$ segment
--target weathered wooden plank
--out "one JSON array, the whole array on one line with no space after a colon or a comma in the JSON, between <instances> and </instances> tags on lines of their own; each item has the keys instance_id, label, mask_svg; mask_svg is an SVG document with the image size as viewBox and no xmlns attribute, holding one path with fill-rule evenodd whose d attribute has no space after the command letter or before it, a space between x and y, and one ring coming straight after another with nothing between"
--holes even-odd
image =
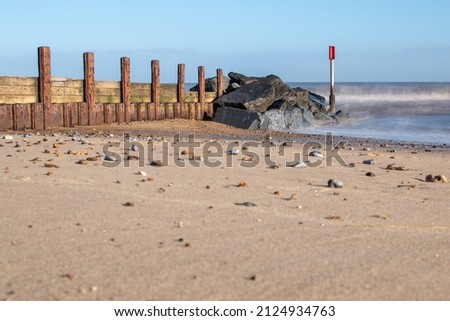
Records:
<instances>
[{"instance_id":1,"label":"weathered wooden plank","mask_svg":"<svg viewBox=\"0 0 450 321\"><path fill-rule=\"evenodd\" d=\"M194 120L196 115L195 116L196 112L196 103L188 103L189 117L188 119Z\"/></svg>"},{"instance_id":2,"label":"weathered wooden plank","mask_svg":"<svg viewBox=\"0 0 450 321\"><path fill-rule=\"evenodd\" d=\"M43 104L41 103L35 103L31 104L31 116L32 114L31 121L31 125L32 129L36 130L40 130L44 129L44 121L43 108Z\"/></svg>"},{"instance_id":3,"label":"weathered wooden plank","mask_svg":"<svg viewBox=\"0 0 450 321\"><path fill-rule=\"evenodd\" d=\"M55 103L80 103L84 101L84 99L83 95L70 96L66 95L62 95L60 96L54 96L52 97L52 101Z\"/></svg>"},{"instance_id":4,"label":"weathered wooden plank","mask_svg":"<svg viewBox=\"0 0 450 321\"><path fill-rule=\"evenodd\" d=\"M177 119L181 118L181 105L183 104L179 103L174 103L173 106L174 114L174 118L178 118Z\"/></svg>"},{"instance_id":5,"label":"weathered wooden plank","mask_svg":"<svg viewBox=\"0 0 450 321\"><path fill-rule=\"evenodd\" d=\"M4 76L0 76L0 86L31 86L38 87L38 78L36 77L24 77Z\"/></svg>"},{"instance_id":6,"label":"weathered wooden plank","mask_svg":"<svg viewBox=\"0 0 450 321\"><path fill-rule=\"evenodd\" d=\"M60 103L53 103L48 105L47 109L47 113L45 116L45 129L47 129L63 127L63 111L64 105ZM45 103L44 106L45 108Z\"/></svg>"},{"instance_id":7,"label":"weathered wooden plank","mask_svg":"<svg viewBox=\"0 0 450 321\"><path fill-rule=\"evenodd\" d=\"M63 104L63 117L64 115L63 122L63 126L66 127L74 127L79 124L78 123L78 108L77 103L67 103Z\"/></svg>"},{"instance_id":8,"label":"weathered wooden plank","mask_svg":"<svg viewBox=\"0 0 450 321\"><path fill-rule=\"evenodd\" d=\"M119 89L120 91L121 85L120 81L95 81L95 84L96 88L102 89L107 88Z\"/></svg>"},{"instance_id":9,"label":"weathered wooden plank","mask_svg":"<svg viewBox=\"0 0 450 321\"><path fill-rule=\"evenodd\" d=\"M61 77L51 77L52 87L64 87L77 88L81 88L83 91L84 81L85 80L68 78Z\"/></svg>"},{"instance_id":10,"label":"weathered wooden plank","mask_svg":"<svg viewBox=\"0 0 450 321\"><path fill-rule=\"evenodd\" d=\"M36 103L38 99L38 96L16 96L0 95L0 104L11 104L18 103L22 104L31 103Z\"/></svg>"},{"instance_id":11,"label":"weathered wooden plank","mask_svg":"<svg viewBox=\"0 0 450 321\"><path fill-rule=\"evenodd\" d=\"M78 124L81 126L87 126L88 124L88 108L87 103L79 103L78 106Z\"/></svg>"},{"instance_id":12,"label":"weathered wooden plank","mask_svg":"<svg viewBox=\"0 0 450 321\"><path fill-rule=\"evenodd\" d=\"M120 103L116 104L115 103L116 109L116 122L120 122L118 123L124 122L125 118L124 112L124 108L125 108L124 104Z\"/></svg>"},{"instance_id":13,"label":"weathered wooden plank","mask_svg":"<svg viewBox=\"0 0 450 321\"><path fill-rule=\"evenodd\" d=\"M205 101L203 102L207 103L212 102L217 98L217 94L214 92L206 92L205 95Z\"/></svg>"},{"instance_id":14,"label":"weathered wooden plank","mask_svg":"<svg viewBox=\"0 0 450 321\"><path fill-rule=\"evenodd\" d=\"M148 103L147 105L148 119L149 121L153 121L156 120L156 111L155 104L153 103Z\"/></svg>"},{"instance_id":15,"label":"weathered wooden plank","mask_svg":"<svg viewBox=\"0 0 450 321\"><path fill-rule=\"evenodd\" d=\"M13 96L17 95L18 96L37 96L38 92L38 88L35 86L25 86L21 85L9 86L0 85L0 94L4 95Z\"/></svg>"},{"instance_id":16,"label":"weathered wooden plank","mask_svg":"<svg viewBox=\"0 0 450 321\"><path fill-rule=\"evenodd\" d=\"M0 107L0 130L4 131L7 130L13 129L13 116L12 105L8 104L1 104Z\"/></svg>"}]
</instances>

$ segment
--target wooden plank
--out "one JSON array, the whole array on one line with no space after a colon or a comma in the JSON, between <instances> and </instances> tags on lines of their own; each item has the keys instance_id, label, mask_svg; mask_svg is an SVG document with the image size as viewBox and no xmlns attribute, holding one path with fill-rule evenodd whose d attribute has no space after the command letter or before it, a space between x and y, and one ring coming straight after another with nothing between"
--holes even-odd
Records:
<instances>
[{"instance_id":1,"label":"wooden plank","mask_svg":"<svg viewBox=\"0 0 450 321\"><path fill-rule=\"evenodd\" d=\"M148 119L149 121L153 121L156 120L156 111L155 104L153 103L148 103L147 105Z\"/></svg>"},{"instance_id":2,"label":"wooden plank","mask_svg":"<svg viewBox=\"0 0 450 321\"><path fill-rule=\"evenodd\" d=\"M43 108L43 104L41 103L33 103L35 104L31 104L31 115L32 113L31 121L32 121L31 125L32 129L36 130L40 130L44 129Z\"/></svg>"},{"instance_id":3,"label":"wooden plank","mask_svg":"<svg viewBox=\"0 0 450 321\"><path fill-rule=\"evenodd\" d=\"M78 124L81 126L87 126L88 124L88 108L87 103L79 103L78 106Z\"/></svg>"},{"instance_id":4,"label":"wooden plank","mask_svg":"<svg viewBox=\"0 0 450 321\"><path fill-rule=\"evenodd\" d=\"M137 121L144 121L148 119L147 117L148 117L147 111L147 107L145 103L135 103L137 116Z\"/></svg>"},{"instance_id":5,"label":"wooden plank","mask_svg":"<svg viewBox=\"0 0 450 321\"><path fill-rule=\"evenodd\" d=\"M166 103L164 104L165 114L165 119L173 119L175 118L174 113L174 103Z\"/></svg>"},{"instance_id":6,"label":"wooden plank","mask_svg":"<svg viewBox=\"0 0 450 321\"><path fill-rule=\"evenodd\" d=\"M196 103L188 103L189 116L188 119L193 120L195 119L196 107Z\"/></svg>"},{"instance_id":7,"label":"wooden plank","mask_svg":"<svg viewBox=\"0 0 450 321\"><path fill-rule=\"evenodd\" d=\"M51 77L52 87L63 87L76 88L80 88L82 91L84 86L84 81L85 80L60 77Z\"/></svg>"},{"instance_id":8,"label":"wooden plank","mask_svg":"<svg viewBox=\"0 0 450 321\"><path fill-rule=\"evenodd\" d=\"M124 104L120 103L116 104L115 103L116 109L116 122L123 123L125 119L124 110Z\"/></svg>"},{"instance_id":9,"label":"wooden plank","mask_svg":"<svg viewBox=\"0 0 450 321\"><path fill-rule=\"evenodd\" d=\"M0 130L3 131L13 129L13 116L12 105L10 104L1 104L0 107Z\"/></svg>"},{"instance_id":10,"label":"wooden plank","mask_svg":"<svg viewBox=\"0 0 450 321\"><path fill-rule=\"evenodd\" d=\"M84 99L83 95L79 95L73 96L63 95L65 96L54 96L52 97L52 101L55 103L80 103L84 101Z\"/></svg>"},{"instance_id":11,"label":"wooden plank","mask_svg":"<svg viewBox=\"0 0 450 321\"><path fill-rule=\"evenodd\" d=\"M8 86L0 85L0 93L1 95L10 96L36 96L38 93L38 88L35 86L21 86L23 85Z\"/></svg>"},{"instance_id":12,"label":"wooden plank","mask_svg":"<svg viewBox=\"0 0 450 321\"><path fill-rule=\"evenodd\" d=\"M78 123L78 116L77 111L78 113L78 107L77 103L64 103L63 106L64 113L63 124L64 127L74 127L79 124Z\"/></svg>"},{"instance_id":13,"label":"wooden plank","mask_svg":"<svg viewBox=\"0 0 450 321\"><path fill-rule=\"evenodd\" d=\"M46 125L45 129L47 129L63 127L63 104L59 103L53 103L48 106L45 121ZM44 106L45 108L45 103Z\"/></svg>"},{"instance_id":14,"label":"wooden plank","mask_svg":"<svg viewBox=\"0 0 450 321\"><path fill-rule=\"evenodd\" d=\"M27 86L38 87L38 78L36 77L24 77L4 76L0 76L0 86Z\"/></svg>"},{"instance_id":15,"label":"wooden plank","mask_svg":"<svg viewBox=\"0 0 450 321\"><path fill-rule=\"evenodd\" d=\"M94 53L90 52L83 53L84 63L84 102L86 102L88 107L88 125L92 125L93 110L95 107L95 68Z\"/></svg>"},{"instance_id":16,"label":"wooden plank","mask_svg":"<svg viewBox=\"0 0 450 321\"><path fill-rule=\"evenodd\" d=\"M203 118L203 111L204 103L202 103L198 102L200 103L195 103L195 120L202 120Z\"/></svg>"},{"instance_id":17,"label":"wooden plank","mask_svg":"<svg viewBox=\"0 0 450 321\"><path fill-rule=\"evenodd\" d=\"M212 102L217 98L217 94L214 92L206 92L205 95L205 101L203 102L207 103Z\"/></svg>"},{"instance_id":18,"label":"wooden plank","mask_svg":"<svg viewBox=\"0 0 450 321\"><path fill-rule=\"evenodd\" d=\"M4 95L0 95L0 104L11 104L18 103L22 104L31 103L36 103L37 101L37 95L35 96L14 96Z\"/></svg>"},{"instance_id":19,"label":"wooden plank","mask_svg":"<svg viewBox=\"0 0 450 321\"><path fill-rule=\"evenodd\" d=\"M120 91L121 85L120 81L95 81L95 87L98 88L102 89L105 88L112 88L119 89Z\"/></svg>"},{"instance_id":20,"label":"wooden plank","mask_svg":"<svg viewBox=\"0 0 450 321\"><path fill-rule=\"evenodd\" d=\"M175 103L173 104L174 114L174 118L178 118L177 119L181 118L181 105L183 104L179 103Z\"/></svg>"}]
</instances>

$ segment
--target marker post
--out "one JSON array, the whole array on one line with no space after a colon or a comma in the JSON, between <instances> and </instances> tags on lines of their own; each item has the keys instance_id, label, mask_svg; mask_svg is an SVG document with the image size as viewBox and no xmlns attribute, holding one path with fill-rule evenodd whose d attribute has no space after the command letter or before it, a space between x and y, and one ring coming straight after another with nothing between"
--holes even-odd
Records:
<instances>
[{"instance_id":1,"label":"marker post","mask_svg":"<svg viewBox=\"0 0 450 321\"><path fill-rule=\"evenodd\" d=\"M335 111L335 104L334 85L335 79L334 74L334 70L335 50L335 46L329 46L329 50L330 70L330 94L329 99L330 111Z\"/></svg>"}]
</instances>

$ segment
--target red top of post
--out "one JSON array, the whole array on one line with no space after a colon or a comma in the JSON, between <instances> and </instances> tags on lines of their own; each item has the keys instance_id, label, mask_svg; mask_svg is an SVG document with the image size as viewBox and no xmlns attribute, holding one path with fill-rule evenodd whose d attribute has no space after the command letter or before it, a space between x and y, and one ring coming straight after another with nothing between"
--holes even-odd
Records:
<instances>
[{"instance_id":1,"label":"red top of post","mask_svg":"<svg viewBox=\"0 0 450 321\"><path fill-rule=\"evenodd\" d=\"M329 60L335 60L335 46L329 46Z\"/></svg>"}]
</instances>

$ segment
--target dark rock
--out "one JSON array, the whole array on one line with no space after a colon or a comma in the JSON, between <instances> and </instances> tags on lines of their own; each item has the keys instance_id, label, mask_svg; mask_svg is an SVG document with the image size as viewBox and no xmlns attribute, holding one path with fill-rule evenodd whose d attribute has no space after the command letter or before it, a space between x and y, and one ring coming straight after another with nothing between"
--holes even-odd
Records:
<instances>
[{"instance_id":1,"label":"dark rock","mask_svg":"<svg viewBox=\"0 0 450 321\"><path fill-rule=\"evenodd\" d=\"M217 109L214 115L214 121L222 123L233 126L238 128L251 129L259 129L259 114L256 112L249 111L242 109L233 108L227 107L223 107Z\"/></svg>"},{"instance_id":2,"label":"dark rock","mask_svg":"<svg viewBox=\"0 0 450 321\"><path fill-rule=\"evenodd\" d=\"M248 85L256 81L261 78L255 77L248 77L242 74L233 72L231 72L227 75L230 79L231 83L236 83L240 86L243 86Z\"/></svg>"},{"instance_id":3,"label":"dark rock","mask_svg":"<svg viewBox=\"0 0 450 321\"><path fill-rule=\"evenodd\" d=\"M214 107L231 107L245 109L258 112L264 112L271 108L274 103L279 100L284 100L282 104L284 108L290 107L297 104L297 93L293 90L279 78L272 75L258 79L249 84L242 86L231 92L218 98L214 102Z\"/></svg>"}]
</instances>

